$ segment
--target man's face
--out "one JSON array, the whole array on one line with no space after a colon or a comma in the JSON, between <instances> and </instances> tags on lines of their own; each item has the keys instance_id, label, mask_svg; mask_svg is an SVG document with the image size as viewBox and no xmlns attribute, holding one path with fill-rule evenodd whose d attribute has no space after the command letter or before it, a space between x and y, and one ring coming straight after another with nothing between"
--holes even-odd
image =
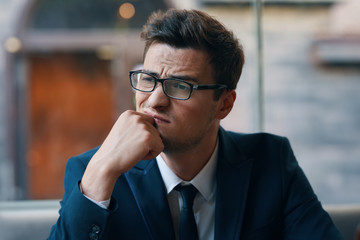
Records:
<instances>
[{"instance_id":1,"label":"man's face","mask_svg":"<svg viewBox=\"0 0 360 240\"><path fill-rule=\"evenodd\" d=\"M164 153L169 152L183 151L195 147L198 143L206 141L209 136L213 137L217 132L219 124L219 120L217 116L217 112L219 108L219 101L214 100L214 90L194 90L189 100L178 100L167 97L164 93L160 82L155 89L152 93L136 92L136 103L137 111L151 115L155 120L155 124L163 140L165 147ZM194 84L214 84L215 82L211 74L212 70L208 60L207 54L201 51L189 48L181 49L174 48L165 44L153 44L149 48L144 61L143 70L149 72L156 74L159 78L164 78L173 77L182 79Z\"/></svg>"}]
</instances>

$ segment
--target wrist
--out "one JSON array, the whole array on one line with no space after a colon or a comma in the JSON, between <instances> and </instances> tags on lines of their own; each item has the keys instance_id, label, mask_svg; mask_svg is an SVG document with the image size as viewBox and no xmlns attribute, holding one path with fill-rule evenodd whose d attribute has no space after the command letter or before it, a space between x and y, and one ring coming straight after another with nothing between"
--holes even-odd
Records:
<instances>
[{"instance_id":1,"label":"wrist","mask_svg":"<svg viewBox=\"0 0 360 240\"><path fill-rule=\"evenodd\" d=\"M83 195L85 197L89 200L94 203L100 207L104 209L108 209L109 208L111 199L110 198L106 200L98 202L99 201L96 201L85 194L84 193L82 189L81 182L80 180L79 185L79 189L80 191Z\"/></svg>"},{"instance_id":2,"label":"wrist","mask_svg":"<svg viewBox=\"0 0 360 240\"><path fill-rule=\"evenodd\" d=\"M88 166L79 185L80 190L82 194L88 197L97 202L105 201L111 198L111 195L116 182L118 176L113 176L105 171L104 173L104 168L100 168L92 167Z\"/></svg>"}]
</instances>

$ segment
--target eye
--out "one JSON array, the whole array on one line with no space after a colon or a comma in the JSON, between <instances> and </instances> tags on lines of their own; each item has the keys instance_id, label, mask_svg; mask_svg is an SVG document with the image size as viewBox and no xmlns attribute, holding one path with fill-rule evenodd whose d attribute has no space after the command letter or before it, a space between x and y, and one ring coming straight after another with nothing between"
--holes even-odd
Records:
<instances>
[{"instance_id":1,"label":"eye","mask_svg":"<svg viewBox=\"0 0 360 240\"><path fill-rule=\"evenodd\" d=\"M179 90L188 91L190 89L189 85L185 83L180 82L175 84L174 85L173 87Z\"/></svg>"},{"instance_id":2,"label":"eye","mask_svg":"<svg viewBox=\"0 0 360 240\"><path fill-rule=\"evenodd\" d=\"M169 86L170 87L175 90L180 91L189 91L191 90L191 86L188 83L176 80L172 80L168 82Z\"/></svg>"},{"instance_id":3,"label":"eye","mask_svg":"<svg viewBox=\"0 0 360 240\"><path fill-rule=\"evenodd\" d=\"M154 78L148 75L141 75L140 80L141 78L141 81L149 82L153 82L156 80Z\"/></svg>"}]
</instances>

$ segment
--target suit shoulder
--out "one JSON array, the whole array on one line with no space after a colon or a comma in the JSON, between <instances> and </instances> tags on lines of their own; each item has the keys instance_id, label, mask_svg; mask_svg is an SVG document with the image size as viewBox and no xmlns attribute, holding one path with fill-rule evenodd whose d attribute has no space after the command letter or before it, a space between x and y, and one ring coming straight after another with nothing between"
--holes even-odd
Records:
<instances>
[{"instance_id":1,"label":"suit shoulder","mask_svg":"<svg viewBox=\"0 0 360 240\"><path fill-rule=\"evenodd\" d=\"M228 139L227 143L231 142L246 155L249 156L262 152L265 153L270 153L281 152L285 150L291 149L290 143L286 137L284 137L269 133L239 133L228 131L224 134L228 136L223 139Z\"/></svg>"},{"instance_id":2,"label":"suit shoulder","mask_svg":"<svg viewBox=\"0 0 360 240\"><path fill-rule=\"evenodd\" d=\"M262 144L271 143L278 143L286 141L288 141L286 137L264 132L256 133L239 133L230 131L226 131L231 137L234 141L239 142L243 142L255 144L256 143L264 143Z\"/></svg>"}]
</instances>

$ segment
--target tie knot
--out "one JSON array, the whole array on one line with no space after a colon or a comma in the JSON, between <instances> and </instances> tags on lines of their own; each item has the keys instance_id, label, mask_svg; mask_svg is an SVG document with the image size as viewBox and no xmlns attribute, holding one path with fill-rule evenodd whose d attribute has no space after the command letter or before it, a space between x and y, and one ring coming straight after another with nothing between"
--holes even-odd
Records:
<instances>
[{"instance_id":1,"label":"tie knot","mask_svg":"<svg viewBox=\"0 0 360 240\"><path fill-rule=\"evenodd\" d=\"M175 187L175 190L179 191L182 197L183 201L183 208L188 209L192 209L194 199L198 190L192 185L187 185L181 186L180 184Z\"/></svg>"}]
</instances>

